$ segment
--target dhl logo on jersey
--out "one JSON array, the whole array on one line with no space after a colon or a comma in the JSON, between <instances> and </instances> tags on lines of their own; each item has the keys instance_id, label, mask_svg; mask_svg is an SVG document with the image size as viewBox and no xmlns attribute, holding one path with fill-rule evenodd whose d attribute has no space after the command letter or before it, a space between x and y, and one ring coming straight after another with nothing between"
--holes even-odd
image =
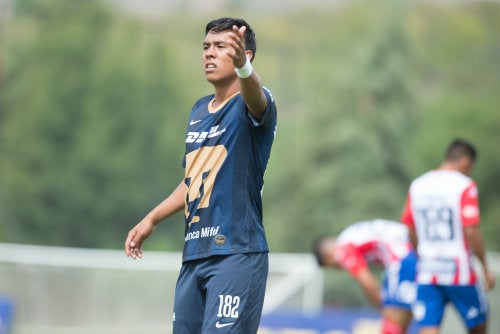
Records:
<instances>
[{"instance_id":1,"label":"dhl logo on jersey","mask_svg":"<svg viewBox=\"0 0 500 334\"><path fill-rule=\"evenodd\" d=\"M206 132L207 131L200 132L192 131L188 132L186 138L185 142L188 143L200 143L204 141L205 139L209 138L213 138L218 136L222 134L226 131L226 128L219 130L219 125L218 125L211 128L210 131Z\"/></svg>"}]
</instances>

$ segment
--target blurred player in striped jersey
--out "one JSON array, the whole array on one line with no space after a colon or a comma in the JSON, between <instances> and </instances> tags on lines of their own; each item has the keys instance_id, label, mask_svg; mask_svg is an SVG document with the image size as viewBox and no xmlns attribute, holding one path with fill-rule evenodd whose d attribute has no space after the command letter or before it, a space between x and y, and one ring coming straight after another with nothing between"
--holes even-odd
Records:
<instances>
[{"instance_id":1,"label":"blurred player in striped jersey","mask_svg":"<svg viewBox=\"0 0 500 334\"><path fill-rule=\"evenodd\" d=\"M476 150L472 144L462 139L455 139L448 147L444 161L436 170L432 170L417 178L411 183L401 221L410 227L410 236L419 257L417 272L418 293L414 311L415 318L419 324L421 334L433 334L438 333L447 302L453 303L464 321L469 333L479 334L486 333L488 308L485 294L471 263L471 256L475 255L481 264L487 289L492 289L494 285L494 277L487 266L482 236L478 226L480 220L478 200L478 191L474 180L467 176L471 173L476 157Z\"/></svg>"}]
</instances>

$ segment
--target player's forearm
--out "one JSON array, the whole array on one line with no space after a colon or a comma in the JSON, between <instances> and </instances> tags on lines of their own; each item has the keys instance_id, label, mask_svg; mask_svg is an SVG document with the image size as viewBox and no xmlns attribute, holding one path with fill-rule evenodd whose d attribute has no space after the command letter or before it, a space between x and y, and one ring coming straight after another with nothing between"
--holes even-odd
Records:
<instances>
[{"instance_id":1,"label":"player's forearm","mask_svg":"<svg viewBox=\"0 0 500 334\"><path fill-rule=\"evenodd\" d=\"M378 308L381 308L381 303L380 292L378 288L379 287L375 288L365 289L365 293L367 296L372 305L373 305Z\"/></svg>"},{"instance_id":2,"label":"player's forearm","mask_svg":"<svg viewBox=\"0 0 500 334\"><path fill-rule=\"evenodd\" d=\"M355 278L358 282L367 298L371 303L373 305L379 308L381 307L380 287L377 281L373 275L368 268L364 268L366 269L361 270Z\"/></svg>"},{"instance_id":3,"label":"player's forearm","mask_svg":"<svg viewBox=\"0 0 500 334\"><path fill-rule=\"evenodd\" d=\"M472 253L475 255L481 264L485 272L488 271L484 246L482 235L478 227L476 226L465 227L464 231L466 238Z\"/></svg>"},{"instance_id":4,"label":"player's forearm","mask_svg":"<svg viewBox=\"0 0 500 334\"><path fill-rule=\"evenodd\" d=\"M267 99L265 95L262 90L262 85L259 76L254 70L250 77L244 79L240 78L240 85L241 95L244 101L253 117L259 120L261 119L266 108L267 104Z\"/></svg>"},{"instance_id":5,"label":"player's forearm","mask_svg":"<svg viewBox=\"0 0 500 334\"><path fill-rule=\"evenodd\" d=\"M183 180L172 193L152 210L148 214L145 218L151 220L155 226L156 225L165 219L173 215L183 209L185 204L185 200L186 188Z\"/></svg>"}]
</instances>

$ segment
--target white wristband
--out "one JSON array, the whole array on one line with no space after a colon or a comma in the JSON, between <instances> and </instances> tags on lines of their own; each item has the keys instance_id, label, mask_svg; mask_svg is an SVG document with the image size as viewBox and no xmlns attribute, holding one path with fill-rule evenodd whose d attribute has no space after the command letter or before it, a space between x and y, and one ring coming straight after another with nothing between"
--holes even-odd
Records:
<instances>
[{"instance_id":1,"label":"white wristband","mask_svg":"<svg viewBox=\"0 0 500 334\"><path fill-rule=\"evenodd\" d=\"M235 71L238 77L243 79L247 78L252 74L253 70L253 68L249 59L247 58L245 65L240 68L235 68Z\"/></svg>"}]
</instances>

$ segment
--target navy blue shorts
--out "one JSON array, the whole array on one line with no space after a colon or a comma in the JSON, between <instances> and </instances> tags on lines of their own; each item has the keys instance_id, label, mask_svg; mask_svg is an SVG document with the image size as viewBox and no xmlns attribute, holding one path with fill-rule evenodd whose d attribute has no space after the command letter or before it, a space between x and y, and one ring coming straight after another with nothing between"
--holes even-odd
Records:
<instances>
[{"instance_id":1,"label":"navy blue shorts","mask_svg":"<svg viewBox=\"0 0 500 334\"><path fill-rule=\"evenodd\" d=\"M257 332L260 321L264 299L268 270L268 253L249 253L223 256L213 256L205 259L188 261L183 264L178 278L175 295L173 321L173 334L197 334L232 333L251 334Z\"/></svg>"}]
</instances>

